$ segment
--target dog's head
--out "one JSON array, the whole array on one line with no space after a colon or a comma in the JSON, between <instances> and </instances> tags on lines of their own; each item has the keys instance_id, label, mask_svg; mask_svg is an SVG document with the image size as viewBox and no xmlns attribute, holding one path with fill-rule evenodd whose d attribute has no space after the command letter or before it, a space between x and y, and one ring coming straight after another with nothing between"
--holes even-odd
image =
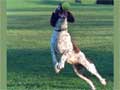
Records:
<instances>
[{"instance_id":1,"label":"dog's head","mask_svg":"<svg viewBox=\"0 0 120 90\"><path fill-rule=\"evenodd\" d=\"M57 21L56 26L59 30L63 30L67 29L68 25L67 24L67 12L61 12L63 13L59 13L59 19Z\"/></svg>"}]
</instances>

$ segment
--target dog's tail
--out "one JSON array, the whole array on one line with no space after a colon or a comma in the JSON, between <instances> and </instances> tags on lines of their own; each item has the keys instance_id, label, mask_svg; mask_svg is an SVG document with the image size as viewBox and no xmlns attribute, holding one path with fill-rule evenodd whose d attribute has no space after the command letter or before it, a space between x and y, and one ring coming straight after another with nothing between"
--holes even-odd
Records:
<instances>
[{"instance_id":1,"label":"dog's tail","mask_svg":"<svg viewBox=\"0 0 120 90\"><path fill-rule=\"evenodd\" d=\"M84 80L91 86L92 90L96 90L95 86L94 85L90 79L83 75L83 74L80 69L82 68L80 67L84 67L82 65L78 64L74 64L73 67L74 71L76 74L78 76L82 79Z\"/></svg>"}]
</instances>

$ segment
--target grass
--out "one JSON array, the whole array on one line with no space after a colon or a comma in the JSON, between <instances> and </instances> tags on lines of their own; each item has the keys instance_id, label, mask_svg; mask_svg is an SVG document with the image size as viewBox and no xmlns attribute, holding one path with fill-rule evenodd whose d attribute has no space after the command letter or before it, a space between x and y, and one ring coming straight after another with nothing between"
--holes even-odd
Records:
<instances>
[{"instance_id":1,"label":"grass","mask_svg":"<svg viewBox=\"0 0 120 90\"><path fill-rule=\"evenodd\" d=\"M19 0L21 1L13 0L8 0L7 3L8 28L7 32L8 42L7 40L8 52L8 57L7 55L8 61L8 81L7 86L8 84L8 90L89 90L89 86L86 83L86 82L78 78L74 73L71 66L72 65L66 64L64 71L63 69L59 75L55 74L52 64L51 56L50 51L50 45L49 45L52 32L52 28L49 24L50 15L55 8L57 3L58 3L58 0L54 0L51 2L47 0L49 2L45 2L42 0ZM85 5L72 3L72 7L71 10L74 15L77 21L73 24L69 24L69 31L72 37L77 43L80 48L86 55L86 56L94 62L100 74L106 78L108 83L105 87L101 85L99 81L92 75L87 72L86 71L87 74L92 80L96 86L98 90L113 90L113 47L112 43L113 29L113 6L109 5L110 6L104 5Z\"/></svg>"}]
</instances>

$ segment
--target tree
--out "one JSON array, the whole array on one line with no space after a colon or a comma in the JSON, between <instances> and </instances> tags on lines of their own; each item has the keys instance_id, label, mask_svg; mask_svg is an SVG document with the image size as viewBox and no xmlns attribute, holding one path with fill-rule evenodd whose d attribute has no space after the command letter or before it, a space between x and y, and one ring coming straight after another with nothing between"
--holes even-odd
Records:
<instances>
[{"instance_id":1,"label":"tree","mask_svg":"<svg viewBox=\"0 0 120 90\"><path fill-rule=\"evenodd\" d=\"M100 4L112 4L113 5L114 4L113 0L97 0L97 2L95 3Z\"/></svg>"},{"instance_id":2,"label":"tree","mask_svg":"<svg viewBox=\"0 0 120 90\"><path fill-rule=\"evenodd\" d=\"M80 3L82 1L80 0L75 0L75 2Z\"/></svg>"}]
</instances>

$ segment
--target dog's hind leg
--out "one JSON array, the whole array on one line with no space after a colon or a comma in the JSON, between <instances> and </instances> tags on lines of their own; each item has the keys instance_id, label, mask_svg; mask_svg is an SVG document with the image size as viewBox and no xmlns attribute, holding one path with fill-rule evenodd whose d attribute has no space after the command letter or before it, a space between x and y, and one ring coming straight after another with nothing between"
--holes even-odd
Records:
<instances>
[{"instance_id":1,"label":"dog's hind leg","mask_svg":"<svg viewBox=\"0 0 120 90\"><path fill-rule=\"evenodd\" d=\"M52 57L52 62L54 66L55 71L56 73L60 71L61 70L57 69L58 62L57 59L57 55L55 50L56 46L57 39L56 38L54 35L53 33L53 37L55 37L55 38L51 38L51 44L50 42L51 46L50 45L51 49L51 53Z\"/></svg>"},{"instance_id":2,"label":"dog's hind leg","mask_svg":"<svg viewBox=\"0 0 120 90\"><path fill-rule=\"evenodd\" d=\"M55 51L52 45L51 48L51 52L52 58L52 62L54 66L55 72L58 73L60 71L57 67L58 63Z\"/></svg>"},{"instance_id":3,"label":"dog's hind leg","mask_svg":"<svg viewBox=\"0 0 120 90\"><path fill-rule=\"evenodd\" d=\"M57 62L56 54L53 46L51 44L51 49L52 61L55 66Z\"/></svg>"},{"instance_id":4,"label":"dog's hind leg","mask_svg":"<svg viewBox=\"0 0 120 90\"><path fill-rule=\"evenodd\" d=\"M102 77L97 71L94 64L92 63L91 62L88 66L88 70L93 74L100 80L101 84L106 85L106 80L103 78Z\"/></svg>"},{"instance_id":5,"label":"dog's hind leg","mask_svg":"<svg viewBox=\"0 0 120 90\"><path fill-rule=\"evenodd\" d=\"M106 85L106 80L103 78L102 77L98 72L94 64L88 60L87 59L83 53L81 51L80 54L80 64L82 65L90 72L94 75L100 80L101 84Z\"/></svg>"},{"instance_id":6,"label":"dog's hind leg","mask_svg":"<svg viewBox=\"0 0 120 90\"><path fill-rule=\"evenodd\" d=\"M73 65L74 72L78 75L76 76L78 76L82 79L86 81L91 87L92 90L96 90L95 86L94 85L91 80L86 77L78 71L78 69L76 65Z\"/></svg>"}]
</instances>

